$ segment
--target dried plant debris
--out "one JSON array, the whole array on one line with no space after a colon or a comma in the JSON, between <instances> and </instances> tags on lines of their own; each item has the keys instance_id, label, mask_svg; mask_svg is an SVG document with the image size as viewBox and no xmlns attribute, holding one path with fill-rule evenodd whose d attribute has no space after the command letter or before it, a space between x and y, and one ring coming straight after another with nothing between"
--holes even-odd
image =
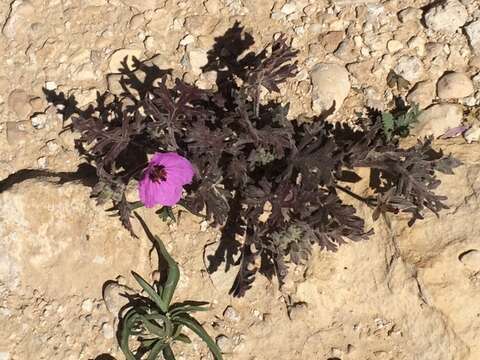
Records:
<instances>
[{"instance_id":1,"label":"dried plant debris","mask_svg":"<svg viewBox=\"0 0 480 360\"><path fill-rule=\"evenodd\" d=\"M150 154L159 151L174 151L191 161L197 171L194 181L185 187L186 193L180 204L195 214L201 214L224 231L210 268L214 272L223 261L227 266L238 265L239 273L230 292L237 296L245 294L258 271L270 278L277 277L281 283L288 269L288 263L301 263L308 259L312 244L333 252L348 240L355 241L366 239L370 233L352 205L344 203L338 195L339 191L349 194L372 207L374 220L382 213L406 213L411 215L410 225L423 217L427 208L436 214L445 207L445 198L434 193L440 182L436 176L437 170L449 174L460 162L432 148L431 139L419 140L415 146L406 149L399 147L399 138L406 135L418 112L415 108L403 114L371 112L353 125L328 123L323 116L301 121L287 119L288 106L272 101L267 102L260 96L264 91L277 92L283 84L297 73L295 54L283 36L258 54L244 54L253 41L237 24L219 40L209 55L210 63L204 68L218 70L218 91L201 90L176 79L170 87L169 80L158 68L155 73L163 75L155 79L145 67L147 84L131 80L132 74L125 71L123 83L138 87L136 97L127 91L109 103L102 102L96 111L73 119L72 129L82 134L77 144L89 161L96 166L99 181L93 192L100 201L111 200L125 227L131 231L130 216L134 204L127 201L125 191L130 181L138 180ZM360 179L354 172L357 167L371 168L372 197L362 198L339 184L349 178L351 182ZM241 61L233 49L231 40L243 46Z\"/></svg>"}]
</instances>

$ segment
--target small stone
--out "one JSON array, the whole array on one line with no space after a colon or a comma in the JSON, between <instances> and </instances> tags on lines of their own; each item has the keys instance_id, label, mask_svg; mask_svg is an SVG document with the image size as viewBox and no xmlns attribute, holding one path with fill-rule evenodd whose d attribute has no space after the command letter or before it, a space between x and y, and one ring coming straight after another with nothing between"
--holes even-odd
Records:
<instances>
[{"instance_id":1,"label":"small stone","mask_svg":"<svg viewBox=\"0 0 480 360\"><path fill-rule=\"evenodd\" d=\"M389 40L387 43L387 48L390 53L395 53L402 49L403 47L403 43L397 40Z\"/></svg>"},{"instance_id":2,"label":"small stone","mask_svg":"<svg viewBox=\"0 0 480 360\"><path fill-rule=\"evenodd\" d=\"M50 91L56 90L57 88L57 84L53 81L49 81L45 82L45 88Z\"/></svg>"},{"instance_id":3,"label":"small stone","mask_svg":"<svg viewBox=\"0 0 480 360\"><path fill-rule=\"evenodd\" d=\"M473 49L476 54L480 55L480 19L476 21L471 23L464 28L468 38L470 45Z\"/></svg>"},{"instance_id":4,"label":"small stone","mask_svg":"<svg viewBox=\"0 0 480 360\"><path fill-rule=\"evenodd\" d=\"M204 2L204 6L207 12L211 14L215 14L219 12L220 8L221 8L218 0L208 0Z\"/></svg>"},{"instance_id":5,"label":"small stone","mask_svg":"<svg viewBox=\"0 0 480 360\"><path fill-rule=\"evenodd\" d=\"M416 21L420 20L422 16L422 11L417 8L409 7L400 11L398 15L399 20L403 23L407 22Z\"/></svg>"},{"instance_id":6,"label":"small stone","mask_svg":"<svg viewBox=\"0 0 480 360\"><path fill-rule=\"evenodd\" d=\"M447 33L452 33L454 32L464 25L468 17L468 12L464 5L457 0L447 0L429 9L425 15L425 22L428 28L433 29L431 30Z\"/></svg>"},{"instance_id":7,"label":"small stone","mask_svg":"<svg viewBox=\"0 0 480 360\"><path fill-rule=\"evenodd\" d=\"M336 50L344 38L346 34L342 31L332 31L322 36L320 36L320 42L324 48L326 52L332 52Z\"/></svg>"},{"instance_id":8,"label":"small stone","mask_svg":"<svg viewBox=\"0 0 480 360\"><path fill-rule=\"evenodd\" d=\"M444 75L440 78L437 84L437 93L440 99L457 99L466 97L470 95L474 92L474 89L472 81L465 73L456 72L452 72Z\"/></svg>"},{"instance_id":9,"label":"small stone","mask_svg":"<svg viewBox=\"0 0 480 360\"><path fill-rule=\"evenodd\" d=\"M479 271L480 269L480 251L475 249L472 249L460 254L459 259L463 264L471 270L475 271Z\"/></svg>"},{"instance_id":10,"label":"small stone","mask_svg":"<svg viewBox=\"0 0 480 360\"><path fill-rule=\"evenodd\" d=\"M356 60L356 59L358 55L358 50L353 39L348 38L344 40L343 40L333 54L340 59L347 62Z\"/></svg>"},{"instance_id":11,"label":"small stone","mask_svg":"<svg viewBox=\"0 0 480 360\"><path fill-rule=\"evenodd\" d=\"M37 159L37 165L39 169L46 169L48 166L48 159L44 156Z\"/></svg>"},{"instance_id":12,"label":"small stone","mask_svg":"<svg viewBox=\"0 0 480 360\"><path fill-rule=\"evenodd\" d=\"M131 17L129 24L130 29L135 29L133 30L140 28L143 24L145 20L145 19L143 14L137 14Z\"/></svg>"},{"instance_id":13,"label":"small stone","mask_svg":"<svg viewBox=\"0 0 480 360\"><path fill-rule=\"evenodd\" d=\"M237 311L231 306L226 306L228 307L224 310L223 315L226 319L233 322L237 322L241 320L241 318Z\"/></svg>"},{"instance_id":14,"label":"small stone","mask_svg":"<svg viewBox=\"0 0 480 360\"><path fill-rule=\"evenodd\" d=\"M87 299L83 301L81 306L83 311L87 313L90 313L93 309L93 301L91 299Z\"/></svg>"},{"instance_id":15,"label":"small stone","mask_svg":"<svg viewBox=\"0 0 480 360\"><path fill-rule=\"evenodd\" d=\"M8 352L0 352L0 360L10 360L10 353Z\"/></svg>"},{"instance_id":16,"label":"small stone","mask_svg":"<svg viewBox=\"0 0 480 360\"><path fill-rule=\"evenodd\" d=\"M415 135L420 137L432 135L436 138L444 134L447 130L459 126L463 119L463 109L461 105L455 104L437 104L429 107L420 114L418 118L418 123L413 132Z\"/></svg>"},{"instance_id":17,"label":"small stone","mask_svg":"<svg viewBox=\"0 0 480 360\"><path fill-rule=\"evenodd\" d=\"M179 45L181 46L185 46L190 44L194 42L195 41L195 37L193 35L189 34L185 36L185 37L180 40Z\"/></svg>"},{"instance_id":18,"label":"small stone","mask_svg":"<svg viewBox=\"0 0 480 360\"><path fill-rule=\"evenodd\" d=\"M135 292L128 287L120 284L118 282L110 281L104 288L102 296L108 311L115 316L118 316L120 311L124 305L128 304L128 299L121 294L131 294Z\"/></svg>"},{"instance_id":19,"label":"small stone","mask_svg":"<svg viewBox=\"0 0 480 360\"><path fill-rule=\"evenodd\" d=\"M105 339L112 339L114 336L114 329L112 325L108 323L103 323L101 329L102 335L103 335Z\"/></svg>"},{"instance_id":20,"label":"small stone","mask_svg":"<svg viewBox=\"0 0 480 360\"><path fill-rule=\"evenodd\" d=\"M25 120L31 112L31 106L29 100L25 91L17 89L11 92L8 98L8 105L11 110L16 114L19 120Z\"/></svg>"},{"instance_id":21,"label":"small stone","mask_svg":"<svg viewBox=\"0 0 480 360\"><path fill-rule=\"evenodd\" d=\"M231 352L233 348L233 345L231 341L227 336L223 335L220 335L216 337L216 343L223 353L224 352Z\"/></svg>"},{"instance_id":22,"label":"small stone","mask_svg":"<svg viewBox=\"0 0 480 360\"><path fill-rule=\"evenodd\" d=\"M418 56L422 56L425 55L425 39L419 36L415 36L408 40L407 44L410 49L415 49Z\"/></svg>"},{"instance_id":23,"label":"small stone","mask_svg":"<svg viewBox=\"0 0 480 360\"><path fill-rule=\"evenodd\" d=\"M405 55L398 59L397 64L394 69L395 73L411 83L414 83L420 80L424 75L424 66L421 60L414 56L409 56Z\"/></svg>"},{"instance_id":24,"label":"small stone","mask_svg":"<svg viewBox=\"0 0 480 360\"><path fill-rule=\"evenodd\" d=\"M208 222L204 220L204 222L203 220L200 224L200 231L203 232L207 231L207 230L209 226Z\"/></svg>"},{"instance_id":25,"label":"small stone","mask_svg":"<svg viewBox=\"0 0 480 360\"><path fill-rule=\"evenodd\" d=\"M45 128L46 122L47 124L47 119L48 119L46 114L40 113L41 114L37 114L31 117L31 123L34 128L38 130L41 129Z\"/></svg>"},{"instance_id":26,"label":"small stone","mask_svg":"<svg viewBox=\"0 0 480 360\"><path fill-rule=\"evenodd\" d=\"M411 104L418 104L420 109L424 109L430 105L431 105L433 100L435 96L435 83L431 81L424 81L417 83L407 96L407 101Z\"/></svg>"},{"instance_id":27,"label":"small stone","mask_svg":"<svg viewBox=\"0 0 480 360\"><path fill-rule=\"evenodd\" d=\"M208 63L208 56L206 51L202 49L198 48L193 48L188 51L187 56L188 62L187 60L187 64L191 69L193 73L199 74L203 71L200 69Z\"/></svg>"},{"instance_id":28,"label":"small stone","mask_svg":"<svg viewBox=\"0 0 480 360\"><path fill-rule=\"evenodd\" d=\"M474 124L473 124L471 128L466 131L463 135L467 143L471 144L471 143L475 142L479 142L480 138L480 126L476 123Z\"/></svg>"},{"instance_id":29,"label":"small stone","mask_svg":"<svg viewBox=\"0 0 480 360\"><path fill-rule=\"evenodd\" d=\"M331 108L335 104L335 110L339 109L348 95L351 87L348 72L343 66L331 63L320 63L314 67L310 74L313 88L312 93L313 98L312 109L317 113L321 113Z\"/></svg>"},{"instance_id":30,"label":"small stone","mask_svg":"<svg viewBox=\"0 0 480 360\"><path fill-rule=\"evenodd\" d=\"M294 13L297 11L297 7L295 3L291 2L289 2L284 5L283 6L280 11L284 14L287 15L289 15Z\"/></svg>"},{"instance_id":31,"label":"small stone","mask_svg":"<svg viewBox=\"0 0 480 360\"><path fill-rule=\"evenodd\" d=\"M118 73L125 69L122 63L126 62L127 68L131 70L134 68L134 58L140 60L142 54L142 50L138 49L118 49L111 55L109 65L109 69L111 73Z\"/></svg>"}]
</instances>

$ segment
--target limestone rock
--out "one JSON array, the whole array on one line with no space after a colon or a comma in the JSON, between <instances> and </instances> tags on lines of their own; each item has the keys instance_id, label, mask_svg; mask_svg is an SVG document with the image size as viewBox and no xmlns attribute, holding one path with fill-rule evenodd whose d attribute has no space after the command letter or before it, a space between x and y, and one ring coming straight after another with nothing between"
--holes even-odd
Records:
<instances>
[{"instance_id":1,"label":"limestone rock","mask_svg":"<svg viewBox=\"0 0 480 360\"><path fill-rule=\"evenodd\" d=\"M465 27L465 31L469 40L469 42L471 46L476 54L480 55L480 19L476 21L471 23Z\"/></svg>"},{"instance_id":2,"label":"limestone rock","mask_svg":"<svg viewBox=\"0 0 480 360\"><path fill-rule=\"evenodd\" d=\"M421 113L418 118L418 125L414 128L413 133L417 136L421 137L431 135L433 135L435 138L444 134L449 129L460 125L463 118L463 109L461 105L453 104L438 104L436 105L432 105Z\"/></svg>"},{"instance_id":3,"label":"limestone rock","mask_svg":"<svg viewBox=\"0 0 480 360\"><path fill-rule=\"evenodd\" d=\"M457 0L447 0L442 3L431 8L425 15L425 22L428 28L437 31L448 33L454 32L464 25L468 17L468 12L464 5Z\"/></svg>"},{"instance_id":4,"label":"limestone rock","mask_svg":"<svg viewBox=\"0 0 480 360\"><path fill-rule=\"evenodd\" d=\"M134 67L134 58L141 61L142 50L138 49L118 49L111 55L109 65L109 69L111 73L119 73L125 67L121 64L126 61L128 69L132 70Z\"/></svg>"},{"instance_id":5,"label":"limestone rock","mask_svg":"<svg viewBox=\"0 0 480 360\"><path fill-rule=\"evenodd\" d=\"M30 23L35 14L35 7L30 0L14 0L10 5L10 11L8 15L6 20L3 25L2 32L8 39L12 39L18 36L21 31L23 36L26 34Z\"/></svg>"},{"instance_id":6,"label":"limestone rock","mask_svg":"<svg viewBox=\"0 0 480 360\"><path fill-rule=\"evenodd\" d=\"M31 106L27 95L25 91L17 89L10 93L8 100L8 105L10 109L16 114L19 120L25 120L31 112Z\"/></svg>"},{"instance_id":7,"label":"limestone rock","mask_svg":"<svg viewBox=\"0 0 480 360\"><path fill-rule=\"evenodd\" d=\"M460 254L459 259L464 265L474 271L479 271L480 269L480 251L475 249L472 249Z\"/></svg>"},{"instance_id":8,"label":"limestone rock","mask_svg":"<svg viewBox=\"0 0 480 360\"><path fill-rule=\"evenodd\" d=\"M348 95L351 87L348 72L343 66L331 63L320 63L314 67L310 74L313 87L312 95L313 99L312 108L316 113L320 113L330 109L335 101L335 110L339 109Z\"/></svg>"},{"instance_id":9,"label":"limestone rock","mask_svg":"<svg viewBox=\"0 0 480 360\"><path fill-rule=\"evenodd\" d=\"M407 101L411 104L418 104L419 108L423 109L429 106L432 102L435 96L435 83L431 81L423 81L418 83L417 83L407 96Z\"/></svg>"},{"instance_id":10,"label":"limestone rock","mask_svg":"<svg viewBox=\"0 0 480 360\"><path fill-rule=\"evenodd\" d=\"M440 99L445 99L462 98L466 97L470 95L474 92L473 81L464 73L456 72L452 72L444 75L440 78L437 84L437 93Z\"/></svg>"},{"instance_id":11,"label":"limestone rock","mask_svg":"<svg viewBox=\"0 0 480 360\"><path fill-rule=\"evenodd\" d=\"M395 73L411 83L414 83L422 79L424 75L424 66L422 62L418 57L414 56L410 56L404 55L398 59L397 64L394 69Z\"/></svg>"},{"instance_id":12,"label":"limestone rock","mask_svg":"<svg viewBox=\"0 0 480 360\"><path fill-rule=\"evenodd\" d=\"M202 71L202 67L204 67L208 62L208 58L207 51L204 50L199 48L192 48L188 50L188 51L185 58L185 65L192 70L192 72L196 74L200 74Z\"/></svg>"}]
</instances>

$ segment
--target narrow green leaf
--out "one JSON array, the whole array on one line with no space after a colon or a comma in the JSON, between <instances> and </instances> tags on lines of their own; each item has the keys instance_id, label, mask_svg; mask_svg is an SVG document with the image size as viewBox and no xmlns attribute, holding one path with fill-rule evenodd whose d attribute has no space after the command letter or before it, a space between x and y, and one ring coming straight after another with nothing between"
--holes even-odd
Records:
<instances>
[{"instance_id":1,"label":"narrow green leaf","mask_svg":"<svg viewBox=\"0 0 480 360\"><path fill-rule=\"evenodd\" d=\"M202 339L207 345L214 356L216 360L223 360L223 358L220 350L214 341L197 321L193 318L186 314L182 314L174 318L175 322L182 324L190 329Z\"/></svg>"},{"instance_id":2,"label":"narrow green leaf","mask_svg":"<svg viewBox=\"0 0 480 360\"><path fill-rule=\"evenodd\" d=\"M166 249L163 243L158 236L154 236L154 239L157 243L160 249L161 254L163 258L167 261L168 267L168 274L167 279L164 285L163 295L162 298L164 302L168 305L170 305L172 298L179 280L180 274L179 270L178 265L174 259L170 255Z\"/></svg>"},{"instance_id":3,"label":"narrow green leaf","mask_svg":"<svg viewBox=\"0 0 480 360\"><path fill-rule=\"evenodd\" d=\"M150 321L146 317L141 315L140 317L144 326L150 333L155 335L159 337L165 337L170 335L171 334L167 334L166 330L154 323Z\"/></svg>"},{"instance_id":4,"label":"narrow green leaf","mask_svg":"<svg viewBox=\"0 0 480 360\"><path fill-rule=\"evenodd\" d=\"M165 360L175 360L175 357L173 352L170 346L168 346L163 349L163 355Z\"/></svg>"},{"instance_id":5,"label":"narrow green leaf","mask_svg":"<svg viewBox=\"0 0 480 360\"><path fill-rule=\"evenodd\" d=\"M149 314L144 316L146 320L162 320L163 323L165 328L166 336L172 337L174 330L173 332L174 327L171 320L166 316L162 314Z\"/></svg>"},{"instance_id":6,"label":"narrow green leaf","mask_svg":"<svg viewBox=\"0 0 480 360\"><path fill-rule=\"evenodd\" d=\"M163 312L167 312L168 308L167 304L166 304L160 296L155 290L155 289L148 284L140 275L132 271L132 274L136 280L149 296L157 305L162 311Z\"/></svg>"},{"instance_id":7,"label":"narrow green leaf","mask_svg":"<svg viewBox=\"0 0 480 360\"><path fill-rule=\"evenodd\" d=\"M159 353L163 350L168 346L168 343L160 341L158 341L155 345L150 352L150 353L147 358L147 360L156 360Z\"/></svg>"},{"instance_id":8,"label":"narrow green leaf","mask_svg":"<svg viewBox=\"0 0 480 360\"><path fill-rule=\"evenodd\" d=\"M175 340L185 343L190 344L191 342L191 340L187 335L183 334L179 334L175 339Z\"/></svg>"}]
</instances>

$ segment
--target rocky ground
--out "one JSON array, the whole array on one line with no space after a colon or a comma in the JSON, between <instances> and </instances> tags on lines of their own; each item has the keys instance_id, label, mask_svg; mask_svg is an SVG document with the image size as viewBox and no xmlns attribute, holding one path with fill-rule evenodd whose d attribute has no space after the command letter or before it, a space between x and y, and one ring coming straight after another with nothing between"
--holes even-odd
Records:
<instances>
[{"instance_id":1,"label":"rocky ground","mask_svg":"<svg viewBox=\"0 0 480 360\"><path fill-rule=\"evenodd\" d=\"M129 270L134 270L151 280L156 264L147 238L134 239L90 197L90 188L80 182L52 183L50 178L33 177L21 169L46 169L57 172L75 172L82 161L73 146L74 135L62 131L63 119L44 94L47 89L73 96L81 107L95 100L97 91L119 92L117 81L120 61L131 55L152 63L204 88L215 86L216 71L201 72L214 41L237 22L256 39L253 49L260 49L280 32L286 33L299 53L300 74L281 89L280 100L291 102L290 117L316 114L336 103L337 109L331 120L350 119L367 105L380 109L390 109L397 95L424 109L414 135L440 135L464 122L471 128L462 137L436 141L435 146L452 153L464 163L453 176L443 176L440 192L448 196L449 209L438 218L430 215L410 229L404 219L392 219L392 231L380 222L374 224L375 235L365 242L345 245L336 253L316 252L307 266L295 268L283 291L260 277L245 298L235 299L227 295L235 272L206 273L204 257L220 234L193 216L183 212L177 225L162 224L154 214L140 210L154 232L159 234L182 268L179 298L211 301L213 309L200 317L230 360L309 359L352 360L376 359L477 360L480 356L480 223L476 220L480 212L480 160L478 107L480 103L480 10L478 0L291 0L208 0L204 1L142 0L14 0L1 2L0 71L0 313L0 360L109 359L104 354L123 359L115 341L116 311L122 302L117 293L127 286L137 288ZM192 347L178 347L179 359L210 359L202 343L195 341ZM297 304L287 313L286 302ZM368 219L370 210L358 205Z\"/></svg>"}]
</instances>

